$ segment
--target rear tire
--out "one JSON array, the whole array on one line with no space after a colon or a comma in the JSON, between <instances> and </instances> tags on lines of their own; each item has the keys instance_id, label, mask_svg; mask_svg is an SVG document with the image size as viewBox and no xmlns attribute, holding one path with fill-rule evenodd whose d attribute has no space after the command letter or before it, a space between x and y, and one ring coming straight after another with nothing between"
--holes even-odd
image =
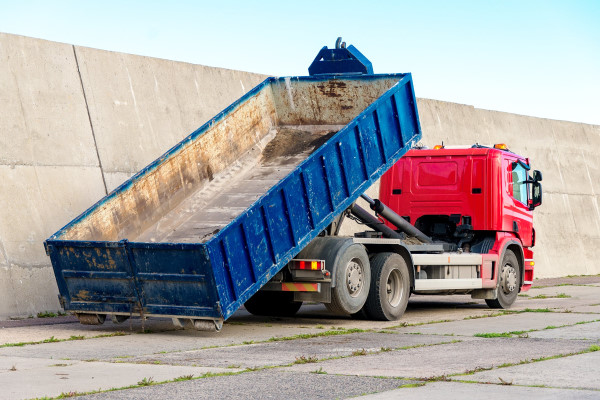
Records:
<instances>
[{"instance_id":1,"label":"rear tire","mask_svg":"<svg viewBox=\"0 0 600 400\"><path fill-rule=\"evenodd\" d=\"M405 312L410 294L410 273L406 262L403 257L395 253L388 252L377 254L371 261L371 267L372 277L369 294L364 310L371 319L386 321L396 320L400 318Z\"/></svg>"},{"instance_id":2,"label":"rear tire","mask_svg":"<svg viewBox=\"0 0 600 400\"><path fill-rule=\"evenodd\" d=\"M302 302L294 301L294 292L259 291L244 304L247 311L254 315L261 316L271 316L290 317L295 315L301 307Z\"/></svg>"},{"instance_id":3,"label":"rear tire","mask_svg":"<svg viewBox=\"0 0 600 400\"><path fill-rule=\"evenodd\" d=\"M335 286L332 290L331 303L325 304L328 310L336 314L354 314L359 312L367 300L371 279L371 270L368 256L364 246L354 243L346 247L341 249L336 262L335 281Z\"/></svg>"},{"instance_id":4,"label":"rear tire","mask_svg":"<svg viewBox=\"0 0 600 400\"><path fill-rule=\"evenodd\" d=\"M506 250L502 260L501 266L502 266L499 272L497 289L498 297L495 299L486 299L485 301L490 308L505 309L510 308L517 298L520 286L520 265L516 256L512 250Z\"/></svg>"}]
</instances>

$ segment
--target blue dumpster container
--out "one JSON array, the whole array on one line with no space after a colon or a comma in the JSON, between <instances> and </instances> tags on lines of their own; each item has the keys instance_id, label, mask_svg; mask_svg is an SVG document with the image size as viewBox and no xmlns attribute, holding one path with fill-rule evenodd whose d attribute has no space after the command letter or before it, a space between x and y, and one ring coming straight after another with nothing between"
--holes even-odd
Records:
<instances>
[{"instance_id":1,"label":"blue dumpster container","mask_svg":"<svg viewBox=\"0 0 600 400\"><path fill-rule=\"evenodd\" d=\"M325 75L305 77L268 78L49 238L44 244L53 266L64 309L75 313L180 317L221 322L229 317L353 202L422 137L411 74L385 74L381 75Z\"/></svg>"}]
</instances>

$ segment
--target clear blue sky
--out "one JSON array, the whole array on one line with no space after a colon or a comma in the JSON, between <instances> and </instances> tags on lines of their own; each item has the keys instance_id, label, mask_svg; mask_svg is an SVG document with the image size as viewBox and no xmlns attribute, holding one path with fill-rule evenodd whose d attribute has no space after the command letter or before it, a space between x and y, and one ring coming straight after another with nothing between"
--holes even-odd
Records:
<instances>
[{"instance_id":1,"label":"clear blue sky","mask_svg":"<svg viewBox=\"0 0 600 400\"><path fill-rule=\"evenodd\" d=\"M600 0L580 1L575 0L429 1L226 1L10 1L0 0L0 31L103 49L276 75L306 75L308 66L322 45L333 46L337 35L360 49L373 63L375 72L413 72L417 96L473 105L477 107L557 119L600 124Z\"/></svg>"}]
</instances>

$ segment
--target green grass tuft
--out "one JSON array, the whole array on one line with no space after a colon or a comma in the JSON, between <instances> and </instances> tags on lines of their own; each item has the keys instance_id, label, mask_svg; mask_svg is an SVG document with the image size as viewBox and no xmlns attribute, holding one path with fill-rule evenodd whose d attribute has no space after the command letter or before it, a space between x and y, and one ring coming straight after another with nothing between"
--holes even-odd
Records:
<instances>
[{"instance_id":1,"label":"green grass tuft","mask_svg":"<svg viewBox=\"0 0 600 400\"><path fill-rule=\"evenodd\" d=\"M477 333L473 335L476 337L488 338L505 337L509 337L513 336L510 334L512 333L506 332L502 333Z\"/></svg>"},{"instance_id":2,"label":"green grass tuft","mask_svg":"<svg viewBox=\"0 0 600 400\"><path fill-rule=\"evenodd\" d=\"M314 363L318 362L318 358L315 356L309 356L307 357L302 355L302 356L296 358L293 364L299 364Z\"/></svg>"}]
</instances>

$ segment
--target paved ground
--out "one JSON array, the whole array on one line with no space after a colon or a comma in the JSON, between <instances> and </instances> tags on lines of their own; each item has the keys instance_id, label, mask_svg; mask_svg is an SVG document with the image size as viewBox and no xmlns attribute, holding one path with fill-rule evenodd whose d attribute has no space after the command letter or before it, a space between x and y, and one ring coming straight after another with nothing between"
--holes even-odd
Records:
<instances>
[{"instance_id":1,"label":"paved ground","mask_svg":"<svg viewBox=\"0 0 600 400\"><path fill-rule=\"evenodd\" d=\"M494 398L600 398L600 284L597 277L536 281L536 287L520 297L509 314L488 309L483 301L472 301L469 296L413 296L403 320L391 322L360 321L331 315L320 305L304 305L296 318L258 318L241 310L227 322L220 334L175 329L169 320L132 320L120 325L109 323L95 327L78 325L71 317L0 322L0 399L50 398L80 395L82 399L215 398L333 399L361 396L368 399L417 398L443 399L488 396Z\"/></svg>"}]
</instances>

